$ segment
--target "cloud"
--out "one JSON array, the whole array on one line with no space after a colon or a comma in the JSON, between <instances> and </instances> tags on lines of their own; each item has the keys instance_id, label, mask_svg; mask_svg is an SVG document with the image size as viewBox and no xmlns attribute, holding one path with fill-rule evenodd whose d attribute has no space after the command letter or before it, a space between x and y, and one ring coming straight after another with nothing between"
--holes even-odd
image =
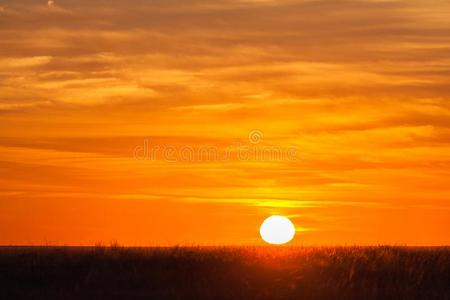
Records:
<instances>
[{"instance_id":1,"label":"cloud","mask_svg":"<svg viewBox=\"0 0 450 300\"><path fill-rule=\"evenodd\" d=\"M73 203L79 198L110 200L115 194L120 200L135 199L163 205L165 200L203 204L215 201L233 211L251 207L251 216L280 210L285 213L307 213L317 222L325 211L333 217L359 221L363 209L371 210L374 203L382 203L380 210L428 201L431 208L444 206L439 201L448 198L449 134L450 78L448 1L293 1L227 1L165 0L97 1L68 1L5 0L0 9L0 146L2 153L2 189L32 201L52 196L61 203ZM188 145L194 147L211 144L222 148L246 138L252 128L264 132L264 143L281 146L296 146L302 159L298 161L248 161L169 163L161 160L142 162L133 161L133 149L147 137L158 145ZM362 221L339 224L346 228L367 226ZM326 224L314 223L314 227L333 228L332 221ZM378 211L373 214L374 223L383 214Z\"/></svg>"},{"instance_id":2,"label":"cloud","mask_svg":"<svg viewBox=\"0 0 450 300\"><path fill-rule=\"evenodd\" d=\"M1 58L0 63L6 68L10 68L14 69L19 68L30 68L38 66L44 65L50 62L52 58L51 56L35 56L33 57L8 58L2 59Z\"/></svg>"},{"instance_id":3,"label":"cloud","mask_svg":"<svg viewBox=\"0 0 450 300\"><path fill-rule=\"evenodd\" d=\"M370 95L395 97L413 95L434 97L448 92L448 72L450 64L446 57L448 45L445 39L449 26L440 13L446 2L439 2L437 6L424 6L419 3L408 4L404 2L344 1L338 4L330 1L273 1L269 6L263 3L242 3L218 1L214 5L196 1L188 5L179 1L157 2L151 5L139 1L126 7L119 1L113 1L110 7L86 1L66 2L64 11L53 12L11 1L7 3L11 10L2 21L0 59L17 61L35 57L52 57L52 62L40 65L38 78L32 69L24 70L17 88L22 90L23 85L39 94L46 88L49 102L98 103L127 99L134 99L178 98L182 101L213 102L218 98L228 98L238 94L237 102L243 102L248 96L256 94L290 98ZM103 79L111 93L103 92L86 96L86 90L98 89L97 81ZM2 72L0 82L5 85L17 80L16 72ZM80 82L68 93L62 92L71 80ZM216 94L209 98L202 94Z\"/></svg>"}]
</instances>

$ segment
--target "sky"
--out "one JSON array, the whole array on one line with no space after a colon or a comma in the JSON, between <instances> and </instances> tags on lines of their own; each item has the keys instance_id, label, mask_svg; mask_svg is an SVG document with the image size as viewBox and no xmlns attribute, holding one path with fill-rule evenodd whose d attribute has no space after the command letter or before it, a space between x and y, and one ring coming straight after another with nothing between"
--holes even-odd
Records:
<instances>
[{"instance_id":1,"label":"sky","mask_svg":"<svg viewBox=\"0 0 450 300\"><path fill-rule=\"evenodd\" d=\"M450 3L446 1L409 1L349 0L335 1L231 0L227 1L167 0L93 1L81 0L0 0L0 245L87 245L116 243L133 246L174 245L260 245L259 226L266 217L275 214L289 216L298 230L293 245L450 245L450 207Z\"/></svg>"}]
</instances>

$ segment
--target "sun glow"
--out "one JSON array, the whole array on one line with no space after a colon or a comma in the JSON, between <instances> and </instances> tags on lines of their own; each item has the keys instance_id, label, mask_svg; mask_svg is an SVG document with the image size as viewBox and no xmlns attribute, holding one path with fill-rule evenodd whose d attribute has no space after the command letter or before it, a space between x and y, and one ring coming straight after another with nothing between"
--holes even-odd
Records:
<instances>
[{"instance_id":1,"label":"sun glow","mask_svg":"<svg viewBox=\"0 0 450 300\"><path fill-rule=\"evenodd\" d=\"M268 243L278 245L287 243L293 239L295 234L295 226L287 217L274 215L267 218L261 225L260 230L260 234L263 240Z\"/></svg>"}]
</instances>

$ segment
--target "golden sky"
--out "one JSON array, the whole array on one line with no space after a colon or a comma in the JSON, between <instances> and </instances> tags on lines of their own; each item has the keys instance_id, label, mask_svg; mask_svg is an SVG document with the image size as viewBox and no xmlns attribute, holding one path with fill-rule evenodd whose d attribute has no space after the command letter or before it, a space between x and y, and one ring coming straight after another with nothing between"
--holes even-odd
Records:
<instances>
[{"instance_id":1,"label":"golden sky","mask_svg":"<svg viewBox=\"0 0 450 300\"><path fill-rule=\"evenodd\" d=\"M270 214L289 215L298 230L294 244L315 245L392 244L425 245L450 244L450 31L450 2L406 0L318 1L246 0L224 1L170 0L93 1L81 0L1 0L0 5L0 244L52 244L83 245L116 241L124 245L260 244L259 225ZM206 159L198 154L207 149L215 155Z\"/></svg>"}]
</instances>

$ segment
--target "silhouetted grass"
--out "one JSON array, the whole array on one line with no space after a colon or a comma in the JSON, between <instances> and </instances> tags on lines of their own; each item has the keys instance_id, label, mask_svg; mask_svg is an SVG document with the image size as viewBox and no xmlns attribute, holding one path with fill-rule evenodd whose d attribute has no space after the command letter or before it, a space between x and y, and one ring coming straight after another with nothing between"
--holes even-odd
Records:
<instances>
[{"instance_id":1,"label":"silhouetted grass","mask_svg":"<svg viewBox=\"0 0 450 300\"><path fill-rule=\"evenodd\" d=\"M109 248L96 247L90 248L54 248L50 247L30 248L0 247L0 299L217 299L356 299L360 300L375 299L450 299L450 248L362 247L320 248L259 247L229 248L122 248L117 246Z\"/></svg>"}]
</instances>

